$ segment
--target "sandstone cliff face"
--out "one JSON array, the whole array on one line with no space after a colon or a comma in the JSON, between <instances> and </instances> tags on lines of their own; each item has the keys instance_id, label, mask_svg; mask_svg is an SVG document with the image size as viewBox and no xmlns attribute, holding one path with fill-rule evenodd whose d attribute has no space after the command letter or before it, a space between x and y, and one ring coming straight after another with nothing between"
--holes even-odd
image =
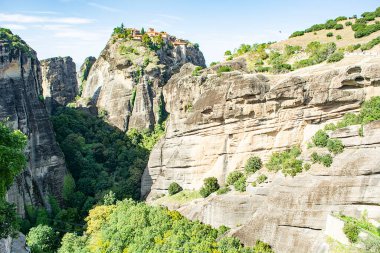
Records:
<instances>
[{"instance_id":1,"label":"sandstone cliff face","mask_svg":"<svg viewBox=\"0 0 380 253\"><path fill-rule=\"evenodd\" d=\"M60 149L55 140L53 129L49 119L47 111L43 101L41 82L41 71L39 62L34 51L29 48L30 53L24 53L19 50L11 50L8 43L2 42L0 46L0 120L7 120L7 125L14 129L19 129L28 136L28 144L26 152L29 161L26 169L16 179L14 184L9 190L7 194L7 198L9 202L16 203L18 211L23 216L25 204L44 205L48 208L47 199L50 193L60 199L63 185L63 180L66 170L63 154Z\"/></svg>"},{"instance_id":2,"label":"sandstone cliff face","mask_svg":"<svg viewBox=\"0 0 380 253\"><path fill-rule=\"evenodd\" d=\"M184 46L170 47L167 42L162 48L157 51L150 50L140 42L136 41L125 41L121 39L115 41L111 39L103 50L91 69L86 82L83 88L82 99L82 104L95 106L100 114L106 115L109 122L122 130L134 128L141 129L148 128L152 128L159 119L157 111L159 106L162 88L173 73L177 72L183 64L190 62L196 65L205 66L205 61L201 52L195 48L190 46L186 47Z\"/></svg>"},{"instance_id":3,"label":"sandstone cliff face","mask_svg":"<svg viewBox=\"0 0 380 253\"><path fill-rule=\"evenodd\" d=\"M76 74L76 67L71 57L53 57L55 58L46 59L41 61L42 80L43 96L45 99L45 104L47 109L50 114L55 110L57 106L66 106L70 102L74 101L75 97L78 93L78 86Z\"/></svg>"},{"instance_id":4,"label":"sandstone cliff face","mask_svg":"<svg viewBox=\"0 0 380 253\"><path fill-rule=\"evenodd\" d=\"M167 109L170 114L165 137L156 145L152 152L142 179L142 194L149 202L158 195L166 192L170 183L174 181L186 189L199 189L206 177L215 176L223 184L228 173L235 170L242 170L247 159L254 154L266 161L272 152L300 144L307 153L306 143L318 129L322 128L324 124L339 120L346 112L356 112L362 102L372 96L380 95L380 60L375 58L348 59L338 64L317 66L282 75L266 76L259 74L247 74L242 71L234 71L217 76L212 69L204 70L200 77L193 77L191 73L194 67L189 64L183 66L180 73L173 76L164 89ZM244 225L231 232L248 245L253 245L256 239L264 240L274 246L276 252L317 252L323 245L323 231L328 213L332 211L343 211L349 215L367 208L372 218L380 218L380 211L377 205L380 201L379 166L380 125L376 122L365 127L364 139L358 136L358 130L344 129L331 134L342 139L347 150L335 158L332 167L328 169L313 165L311 169L293 178L285 177L279 173L270 175L268 183L258 187L249 187L246 193L230 193L226 195L214 196L177 207L187 217L200 220L214 226L225 224L234 227Z\"/></svg>"}]
</instances>

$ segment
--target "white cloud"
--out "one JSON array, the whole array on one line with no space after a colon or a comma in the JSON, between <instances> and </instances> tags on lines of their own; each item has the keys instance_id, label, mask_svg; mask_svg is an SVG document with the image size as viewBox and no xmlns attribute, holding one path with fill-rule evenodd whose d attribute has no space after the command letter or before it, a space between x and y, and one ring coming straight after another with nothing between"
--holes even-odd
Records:
<instances>
[{"instance_id":1,"label":"white cloud","mask_svg":"<svg viewBox=\"0 0 380 253\"><path fill-rule=\"evenodd\" d=\"M0 13L0 21L4 22L25 23L52 23L73 24L88 24L93 22L93 20L89 19L72 17L58 18L47 17L37 16L18 14L14 14Z\"/></svg>"},{"instance_id":2,"label":"white cloud","mask_svg":"<svg viewBox=\"0 0 380 253\"><path fill-rule=\"evenodd\" d=\"M26 26L17 24L1 24L0 26L6 28L13 30L26 30L27 28Z\"/></svg>"},{"instance_id":3,"label":"white cloud","mask_svg":"<svg viewBox=\"0 0 380 253\"><path fill-rule=\"evenodd\" d=\"M96 8L111 12L121 12L121 10L117 9L107 6L92 2L89 2L88 5L89 5Z\"/></svg>"},{"instance_id":4,"label":"white cloud","mask_svg":"<svg viewBox=\"0 0 380 253\"><path fill-rule=\"evenodd\" d=\"M58 12L50 11L21 11L22 13L37 14L53 15L55 15L59 14Z\"/></svg>"}]
</instances>

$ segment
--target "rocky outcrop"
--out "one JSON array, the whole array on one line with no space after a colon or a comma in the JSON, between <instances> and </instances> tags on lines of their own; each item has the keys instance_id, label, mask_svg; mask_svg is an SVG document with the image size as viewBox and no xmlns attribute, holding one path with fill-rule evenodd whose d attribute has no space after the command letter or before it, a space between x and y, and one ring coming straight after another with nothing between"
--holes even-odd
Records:
<instances>
[{"instance_id":1,"label":"rocky outcrop","mask_svg":"<svg viewBox=\"0 0 380 253\"><path fill-rule=\"evenodd\" d=\"M29 253L31 252L29 248L26 244L26 236L20 233L15 238L9 237L5 239L0 239L0 252L3 253Z\"/></svg>"},{"instance_id":2,"label":"rocky outcrop","mask_svg":"<svg viewBox=\"0 0 380 253\"><path fill-rule=\"evenodd\" d=\"M45 104L47 109L50 114L59 106L65 106L69 103L75 100L75 98L78 94L78 86L76 74L76 67L71 57L56 57L47 59L41 61L42 80L43 96L45 100Z\"/></svg>"},{"instance_id":3,"label":"rocky outcrop","mask_svg":"<svg viewBox=\"0 0 380 253\"><path fill-rule=\"evenodd\" d=\"M122 130L126 130L132 128L142 129L147 128L153 128L154 124L159 121L159 111L162 88L173 73L178 72L180 67L185 63L190 62L196 65L205 66L205 61L201 52L193 46L173 46L167 40L162 47L156 51L148 48L142 42L130 40L111 38L92 67L83 88L82 99L82 105L96 107L98 112L106 116L108 122Z\"/></svg>"},{"instance_id":4,"label":"rocky outcrop","mask_svg":"<svg viewBox=\"0 0 380 253\"><path fill-rule=\"evenodd\" d=\"M1 41L0 47L0 120L6 120L6 124L13 129L19 129L28 136L28 143L26 153L28 160L27 168L17 177L14 184L8 191L7 196L7 200L17 205L18 214L24 215L25 205L43 205L48 208L47 197L51 194L60 200L63 186L63 179L66 172L64 157L55 139L53 128L51 123L43 100L41 82L41 68L35 52L26 45L25 42L21 41L24 49L13 48L7 41Z\"/></svg>"},{"instance_id":5,"label":"rocky outcrop","mask_svg":"<svg viewBox=\"0 0 380 253\"><path fill-rule=\"evenodd\" d=\"M248 74L238 70L217 75L213 69L204 70L198 78L191 75L194 68L191 64L184 65L180 73L173 76L163 90L169 116L165 137L154 147L142 179L142 194L149 201L166 192L170 183L175 181L185 189L199 189L206 177L215 176L223 185L229 172L242 169L249 156L258 155L266 162L272 152L286 149L294 145L301 145L306 153L306 144L315 132L325 124L339 120L348 112L356 112L361 103L372 96L380 95L380 60L375 58L367 58L353 63L349 58L338 64L320 65L281 75ZM180 206L178 210L188 217L216 226L226 224L236 228L232 233L248 245L253 245L258 238L271 244L277 252L314 252L323 246L323 232L328 212L341 211L351 214L362 208L368 209L371 217L380 218L380 211L375 204L380 202L379 167L380 161L378 157L380 140L378 122L365 127L364 139L358 136L359 130L340 130L331 134L342 139L347 150L335 158L332 167L328 169L313 165L311 170L293 178L285 177L280 173L271 175L267 183L259 187L249 187L247 194L234 192L219 196L212 196L207 199ZM240 210L234 217L234 210Z\"/></svg>"},{"instance_id":6,"label":"rocky outcrop","mask_svg":"<svg viewBox=\"0 0 380 253\"><path fill-rule=\"evenodd\" d=\"M96 58L92 56L90 56L86 58L84 62L80 68L79 72L77 74L77 81L79 85L79 95L81 95L83 91L83 87L85 87L89 73L92 67L96 60Z\"/></svg>"}]
</instances>

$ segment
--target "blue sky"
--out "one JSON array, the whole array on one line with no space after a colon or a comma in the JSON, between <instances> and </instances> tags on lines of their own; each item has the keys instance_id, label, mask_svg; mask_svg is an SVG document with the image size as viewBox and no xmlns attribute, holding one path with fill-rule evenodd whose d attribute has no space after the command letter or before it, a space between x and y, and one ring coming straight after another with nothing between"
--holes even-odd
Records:
<instances>
[{"instance_id":1,"label":"blue sky","mask_svg":"<svg viewBox=\"0 0 380 253\"><path fill-rule=\"evenodd\" d=\"M152 27L200 44L200 48L204 54L208 64L212 61L217 61L221 59L225 50L235 48L244 43L252 44L257 42L278 41L284 39L295 30L304 29L316 23L320 23L332 18L342 15L348 16L366 11L372 11L380 6L380 1L374 0L276 0L267 0L263 1L251 0L161 0L157 1L131 0L0 0L0 26L10 28L14 33L18 34L33 48L37 51L39 59L57 56L72 56L77 64L81 64L86 56L91 55L97 57L107 41L114 27L123 22L127 27L145 28Z\"/></svg>"}]
</instances>

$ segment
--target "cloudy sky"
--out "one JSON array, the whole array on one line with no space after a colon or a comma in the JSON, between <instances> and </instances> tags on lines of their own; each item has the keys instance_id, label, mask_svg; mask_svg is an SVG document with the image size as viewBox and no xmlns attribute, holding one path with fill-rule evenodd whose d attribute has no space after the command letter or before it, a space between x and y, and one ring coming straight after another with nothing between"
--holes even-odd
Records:
<instances>
[{"instance_id":1,"label":"cloudy sky","mask_svg":"<svg viewBox=\"0 0 380 253\"><path fill-rule=\"evenodd\" d=\"M201 49L205 56L207 63L220 60L225 50L235 48L244 43L252 44L258 42L276 41L284 39L295 30L304 29L316 23L321 23L328 19L343 15L347 16L373 10L380 6L380 2L376 0L265 0L163 0L157 1L153 0L0 0L0 27L8 27L15 33L20 35L29 45L37 51L39 59L57 56L72 56L77 65L83 62L84 58L91 55L97 57L107 41L114 27L119 25L123 22L127 27L145 28L152 27L200 44Z\"/></svg>"}]
</instances>

